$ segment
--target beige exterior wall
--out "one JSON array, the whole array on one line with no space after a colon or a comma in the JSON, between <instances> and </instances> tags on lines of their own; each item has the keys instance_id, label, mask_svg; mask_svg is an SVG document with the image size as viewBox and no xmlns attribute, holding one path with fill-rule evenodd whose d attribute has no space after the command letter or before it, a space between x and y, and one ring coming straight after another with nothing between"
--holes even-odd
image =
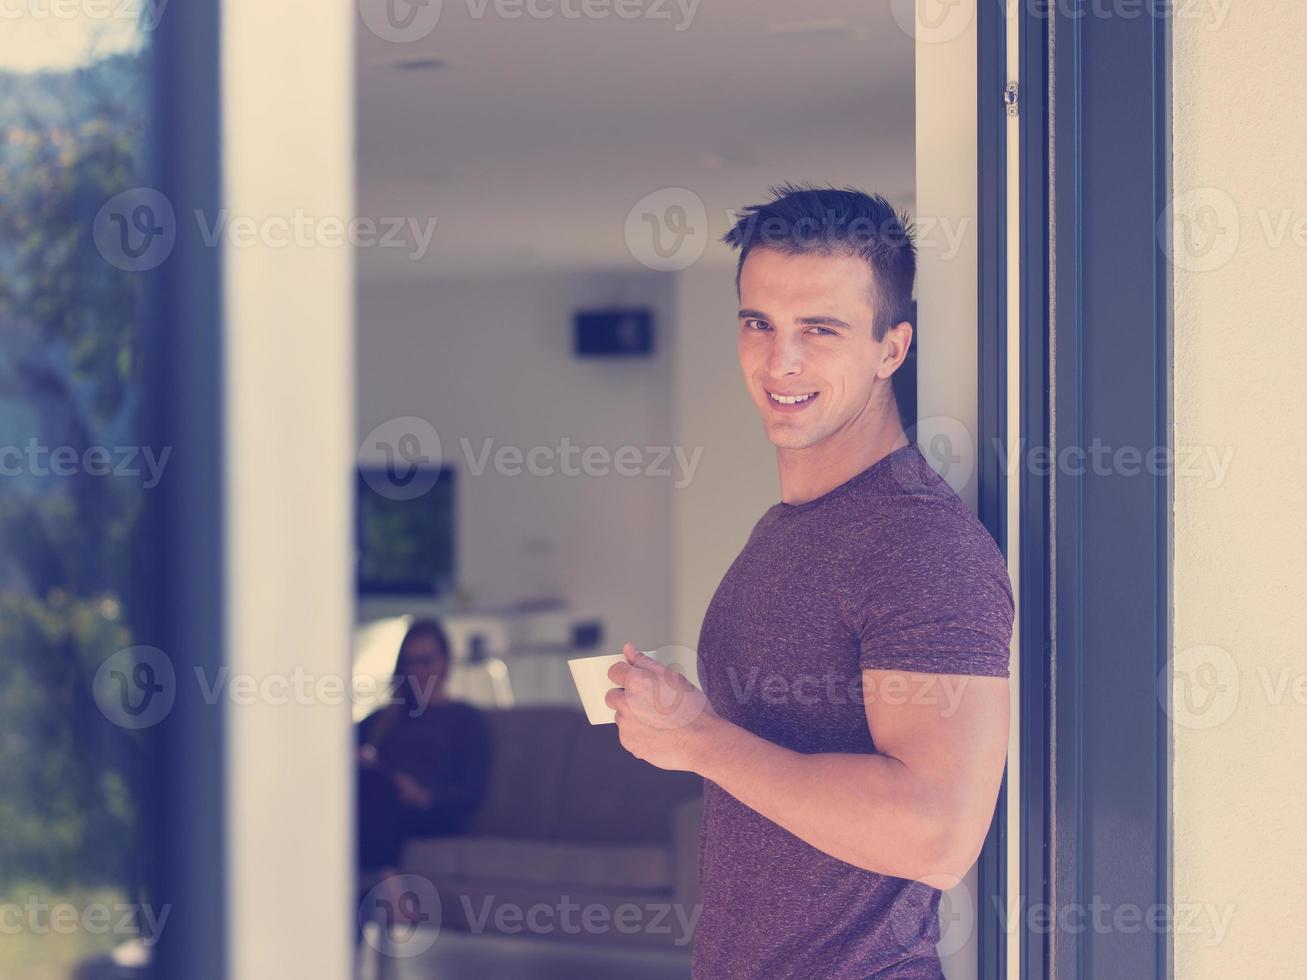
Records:
<instances>
[{"instance_id":1,"label":"beige exterior wall","mask_svg":"<svg viewBox=\"0 0 1307 980\"><path fill-rule=\"evenodd\" d=\"M1183 454L1175 483L1173 766L1174 897L1181 911L1194 905L1200 914L1190 932L1176 924L1175 975L1182 978L1301 977L1307 945L1302 923L1307 863L1307 656L1303 655L1307 633L1307 395L1302 388L1307 369L1307 184L1302 163L1307 154L1307 3L1288 1L1233 4L1219 27L1211 18L1177 16L1174 26L1174 224L1175 350L1174 393L1176 446L1215 454L1193 475L1185 474ZM1212 459L1230 460L1224 478Z\"/></svg>"}]
</instances>

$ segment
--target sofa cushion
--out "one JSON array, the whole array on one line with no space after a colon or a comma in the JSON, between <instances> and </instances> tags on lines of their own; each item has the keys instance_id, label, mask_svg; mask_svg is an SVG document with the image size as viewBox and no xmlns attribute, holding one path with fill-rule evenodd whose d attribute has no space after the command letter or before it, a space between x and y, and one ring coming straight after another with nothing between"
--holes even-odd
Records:
<instances>
[{"instance_id":1,"label":"sofa cushion","mask_svg":"<svg viewBox=\"0 0 1307 980\"><path fill-rule=\"evenodd\" d=\"M553 835L559 818L559 805L566 774L571 762L572 744L576 733L586 722L583 715L573 709L553 707L525 707L484 712L493 740L491 771L484 800L467 827L468 835L513 838L547 838Z\"/></svg>"},{"instance_id":2,"label":"sofa cushion","mask_svg":"<svg viewBox=\"0 0 1307 980\"><path fill-rule=\"evenodd\" d=\"M581 711L563 707L526 707L485 712L492 739L492 768L484 801L467 828L467 836L538 840L555 840L589 844L668 844L673 812L678 803L702 794L702 779L694 774L661 770L631 756L621 745L614 725L590 726Z\"/></svg>"},{"instance_id":3,"label":"sofa cushion","mask_svg":"<svg viewBox=\"0 0 1307 980\"><path fill-rule=\"evenodd\" d=\"M559 802L559 818L555 836L561 840L592 843L669 843L671 834L673 813L678 803L702 795L702 778L692 773L664 771L632 756L620 743L615 725L587 726L576 735Z\"/></svg>"},{"instance_id":4,"label":"sofa cushion","mask_svg":"<svg viewBox=\"0 0 1307 980\"><path fill-rule=\"evenodd\" d=\"M453 879L531 883L562 889L573 887L600 889L665 891L675 887L675 876L668 844L593 845L547 841L478 837L440 837L410 840L402 857L404 870L426 876L438 884Z\"/></svg>"}]
</instances>

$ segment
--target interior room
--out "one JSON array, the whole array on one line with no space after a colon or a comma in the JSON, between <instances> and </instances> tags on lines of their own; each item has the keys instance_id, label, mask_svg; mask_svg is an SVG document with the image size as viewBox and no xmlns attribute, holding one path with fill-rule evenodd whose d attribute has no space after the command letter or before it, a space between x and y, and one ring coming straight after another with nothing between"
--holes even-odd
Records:
<instances>
[{"instance_id":1,"label":"interior room","mask_svg":"<svg viewBox=\"0 0 1307 980\"><path fill-rule=\"evenodd\" d=\"M356 672L384 694L407 628L426 616L440 619L450 643L449 695L486 711L496 752L486 801L462 834L409 841L397 871L440 892L441 938L410 958L388 949L382 957L424 976L457 976L511 961L516 976L687 976L696 877L697 780L656 770L623 754L611 726L587 726L567 662L635 645L694 678L699 625L713 590L760 515L780 497L773 455L738 372L734 252L720 241L738 211L784 183L863 188L915 213L914 39L890 7L835 0L803 8L771 0L741 7L633 5L628 16L574 17L553 8L510 18L447 3L434 26L381 24L358 33L357 213L398 232L357 253L356 404L359 459ZM531 929L484 911L569 898L601 908L669 903L668 929ZM922 261L955 258L968 231L965 218L920 225ZM915 421L916 346L895 381L906 426ZM377 707L365 699L354 707L358 722Z\"/></svg>"}]
</instances>

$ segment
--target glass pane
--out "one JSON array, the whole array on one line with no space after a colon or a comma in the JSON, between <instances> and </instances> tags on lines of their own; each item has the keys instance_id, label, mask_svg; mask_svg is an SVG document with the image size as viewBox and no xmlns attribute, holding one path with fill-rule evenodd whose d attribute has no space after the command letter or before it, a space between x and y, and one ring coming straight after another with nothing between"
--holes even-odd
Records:
<instances>
[{"instance_id":1,"label":"glass pane","mask_svg":"<svg viewBox=\"0 0 1307 980\"><path fill-rule=\"evenodd\" d=\"M145 894L143 823L146 717L128 695L135 672L149 668L135 647L132 547L143 500L160 478L166 459L141 443L136 413L142 364L143 280L140 230L147 159L149 12L131 4L25 5L6 9L0 61L0 532L0 950L0 976L47 980L75 976L130 976L161 925Z\"/></svg>"}]
</instances>

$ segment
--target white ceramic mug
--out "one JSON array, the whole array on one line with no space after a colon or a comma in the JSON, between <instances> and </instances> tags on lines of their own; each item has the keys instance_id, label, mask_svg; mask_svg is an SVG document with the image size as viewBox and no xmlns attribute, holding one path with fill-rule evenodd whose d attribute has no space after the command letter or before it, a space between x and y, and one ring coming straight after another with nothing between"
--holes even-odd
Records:
<instances>
[{"instance_id":1,"label":"white ceramic mug","mask_svg":"<svg viewBox=\"0 0 1307 980\"><path fill-rule=\"evenodd\" d=\"M608 672L612 665L626 662L624 655L620 653L615 655L603 655L569 660L568 664L588 720L593 725L615 723L615 711L606 705L604 699L608 691L615 689L616 685L609 679ZM646 652L647 656L657 659L653 652Z\"/></svg>"}]
</instances>

